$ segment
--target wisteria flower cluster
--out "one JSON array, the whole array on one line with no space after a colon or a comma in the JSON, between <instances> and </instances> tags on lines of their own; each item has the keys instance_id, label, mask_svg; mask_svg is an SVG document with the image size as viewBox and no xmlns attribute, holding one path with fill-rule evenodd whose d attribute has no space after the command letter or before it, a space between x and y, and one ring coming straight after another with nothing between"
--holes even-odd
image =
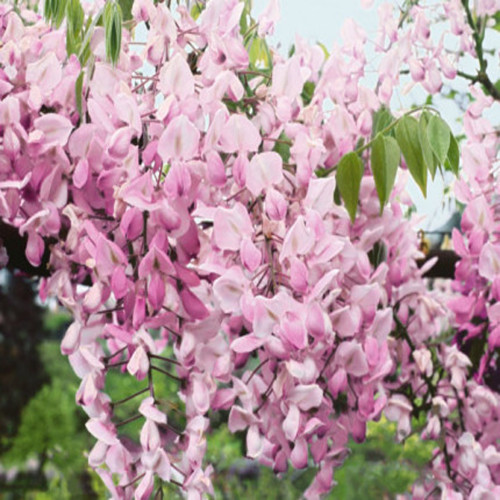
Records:
<instances>
[{"instance_id":1,"label":"wisteria flower cluster","mask_svg":"<svg viewBox=\"0 0 500 500\"><path fill-rule=\"evenodd\" d=\"M34 12L4 2L0 10L0 217L26 239L26 260L41 278L40 297L55 296L74 316L60 346L82 383L75 398L88 415L87 429L97 440L88 458L114 498L148 499L161 482L173 483L192 500L212 494L211 467L204 459L210 420L217 413L226 417L230 432L246 432L246 454L278 473L315 464L319 473L304 495L312 500L332 490L335 470L348 454L348 438L363 442L367 423L384 416L397 423L397 439L404 440L412 431L412 417L427 416L422 437L437 442L428 477L414 487L415 499L441 492L443 498L497 498L500 494L500 408L498 377L500 255L496 161L499 136L482 114L496 100L477 85L470 87L474 99L463 118L466 135L456 196L465 206L461 233L455 231L453 241L459 257L452 299L430 290L422 276L433 262L419 270L420 249L414 220L405 216L411 202L404 188L410 173L424 191L428 178L446 165L455 171L459 153L454 138L433 111L426 108L390 113L387 108L406 71L409 86L420 85L430 94L439 93L444 79L456 78L458 53L478 54L468 7L454 0L431 6L415 5L400 17L390 4L381 5L376 45L380 58L376 88L362 83L367 71L366 34L351 20L343 30L344 43L329 54L297 37L292 56L283 59L265 40L279 18L279 2L273 0L254 25L246 1L211 0L192 7L136 0L123 28L102 1L84 5L68 0L74 16L51 25ZM120 402L106 394L106 376L112 369L143 382L143 389ZM154 386L159 377L175 381L182 403L182 428ZM444 16L459 49L453 54L431 32L433 19ZM498 2L479 2L475 15L485 20L499 9ZM143 426L135 441L124 434L125 425L138 419ZM125 28L145 29L143 53L136 53L133 32ZM117 409L126 402L133 409L125 420L117 420ZM121 36L115 65L108 61L109 51ZM442 340L454 327L458 333L452 343ZM96 21L110 18L111 30Z\"/></svg>"}]
</instances>

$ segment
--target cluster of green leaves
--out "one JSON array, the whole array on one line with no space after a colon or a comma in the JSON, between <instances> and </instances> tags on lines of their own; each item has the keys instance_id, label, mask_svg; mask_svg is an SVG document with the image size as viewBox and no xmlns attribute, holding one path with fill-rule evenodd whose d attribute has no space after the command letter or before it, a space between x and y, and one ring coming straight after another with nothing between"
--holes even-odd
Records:
<instances>
[{"instance_id":1,"label":"cluster of green leaves","mask_svg":"<svg viewBox=\"0 0 500 500\"><path fill-rule=\"evenodd\" d=\"M342 467L335 474L335 479L338 483L328 498L332 499L355 500L362 498L366 500L374 500L394 498L399 494L409 493L412 485L422 477L425 468L432 456L434 443L421 441L418 434L414 434L402 444L394 442L397 424L383 418L378 422L368 422L367 439L363 444L350 443L351 454ZM414 420L412 424L414 428L422 427Z\"/></svg>"},{"instance_id":2,"label":"cluster of green leaves","mask_svg":"<svg viewBox=\"0 0 500 500\"><path fill-rule=\"evenodd\" d=\"M121 47L122 23L122 11L120 5L116 2L108 2L105 4L103 16L105 31L105 41L107 58L115 65L118 60Z\"/></svg>"},{"instance_id":3,"label":"cluster of green leaves","mask_svg":"<svg viewBox=\"0 0 500 500\"><path fill-rule=\"evenodd\" d=\"M428 174L434 179L438 168L450 171L457 175L459 164L459 146L446 122L438 115L424 108L418 120L412 114L419 109L413 109L396 120L384 107L374 115L372 139L366 145L362 145L358 149L343 156L336 167L336 177L337 187L353 222L356 216L359 199L359 191L364 171L363 152L370 147L370 163L379 200L381 212L388 201L394 185L402 154L410 174L426 197Z\"/></svg>"},{"instance_id":4,"label":"cluster of green leaves","mask_svg":"<svg viewBox=\"0 0 500 500\"><path fill-rule=\"evenodd\" d=\"M86 455L95 442L85 429L86 417L82 410L75 406L74 399L80 382L65 358L60 355L60 342L56 340L45 340L38 351L49 380L23 408L17 432L11 439L4 438L6 451L0 457L0 461L5 468L16 467L22 471L28 459L36 459L39 463L37 472L21 472L11 484L0 484L0 497L8 500L19 497L36 500L57 498L63 500L77 498L107 498L107 493L100 478L88 467ZM154 373L155 394L160 408L169 415L169 424L181 431L185 426L185 413L183 405L177 394L178 383L160 373ZM148 384L130 377L123 377L117 368L108 373L105 390L115 402L143 390ZM44 315L44 326L47 331L58 332L66 326L70 320L68 313L57 312ZM116 421L124 421L137 413L137 403L145 394L115 407ZM142 418L131 422L121 428L122 433L134 440L140 432L143 422ZM169 494L176 491L177 487L173 486L168 489ZM52 478L47 481L47 473Z\"/></svg>"},{"instance_id":5,"label":"cluster of green leaves","mask_svg":"<svg viewBox=\"0 0 500 500\"><path fill-rule=\"evenodd\" d=\"M240 20L240 31L243 37L243 42L249 54L249 66L250 70L257 70L263 72L268 75L271 75L273 65L273 61L267 41L263 38L259 37L257 32L258 24L252 16L252 0L243 0L244 6Z\"/></svg>"},{"instance_id":6,"label":"cluster of green leaves","mask_svg":"<svg viewBox=\"0 0 500 500\"><path fill-rule=\"evenodd\" d=\"M122 22L132 20L131 11L134 0L108 0L105 5L94 17L90 16L86 19L80 0L46 0L44 10L44 18L58 29L65 19L67 26L66 35L66 47L68 56L76 53L83 67L87 62L91 54L90 47L90 42L96 26L103 26L105 31L106 53L108 60L114 64L118 61L121 47Z\"/></svg>"},{"instance_id":7,"label":"cluster of green leaves","mask_svg":"<svg viewBox=\"0 0 500 500\"><path fill-rule=\"evenodd\" d=\"M32 498L38 500L49 498L71 499L82 490L82 478L87 475L88 465L83 450L91 448L93 439L85 432L84 424L85 419L82 411L75 406L74 396L79 384L78 379L67 362L61 355L58 341L47 340L40 345L40 357L49 377L50 382L42 387L23 409L17 433L8 443L8 450L2 455L0 460L5 467L17 466L22 470L28 458L38 460L38 471L20 473L13 482L6 485L0 485L0 490L5 489L6 498ZM59 327L61 318L55 316L46 321L55 328ZM48 472L52 477L51 481L46 479Z\"/></svg>"},{"instance_id":8,"label":"cluster of green leaves","mask_svg":"<svg viewBox=\"0 0 500 500\"><path fill-rule=\"evenodd\" d=\"M409 493L412 485L422 476L425 468L432 456L433 443L421 441L417 434L411 436L403 444L394 442L397 424L383 418L378 422L368 422L367 441L361 444L351 442L349 446L351 453L342 466L334 472L337 485L327 499L355 500L362 497L368 500L378 500L382 498L394 498L399 494ZM249 465L244 461L245 433L230 434L224 424L208 435L207 458L216 465L214 477L215 499L223 499L244 498L257 500L261 498L276 500L292 500L300 497L314 477L315 469L291 470L277 477L266 467L259 467L252 477L240 478L237 473ZM413 424L415 429L421 428L421 424L415 420Z\"/></svg>"}]
</instances>

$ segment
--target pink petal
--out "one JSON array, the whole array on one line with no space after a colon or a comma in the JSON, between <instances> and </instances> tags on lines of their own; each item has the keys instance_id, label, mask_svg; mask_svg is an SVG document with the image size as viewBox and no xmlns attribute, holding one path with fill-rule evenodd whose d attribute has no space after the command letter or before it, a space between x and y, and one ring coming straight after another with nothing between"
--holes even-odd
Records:
<instances>
[{"instance_id":1,"label":"pink petal","mask_svg":"<svg viewBox=\"0 0 500 500\"><path fill-rule=\"evenodd\" d=\"M246 353L251 352L260 347L264 344L264 339L257 337L253 334L248 334L243 336L242 336L235 340L231 344L231 350L237 353Z\"/></svg>"},{"instance_id":2,"label":"pink petal","mask_svg":"<svg viewBox=\"0 0 500 500\"><path fill-rule=\"evenodd\" d=\"M257 418L251 413L245 410L239 406L233 406L230 412L228 422L228 428L232 433L246 429L248 426L253 424L257 422Z\"/></svg>"},{"instance_id":3,"label":"pink petal","mask_svg":"<svg viewBox=\"0 0 500 500\"><path fill-rule=\"evenodd\" d=\"M89 173L89 165L87 159L83 158L78 161L78 162L73 173L73 183L76 188L80 189L85 186L87 182Z\"/></svg>"},{"instance_id":4,"label":"pink petal","mask_svg":"<svg viewBox=\"0 0 500 500\"><path fill-rule=\"evenodd\" d=\"M203 415L209 410L210 406L210 397L209 392L207 386L201 376L193 376L192 389L192 393L191 397L195 408L198 414Z\"/></svg>"},{"instance_id":5,"label":"pink petal","mask_svg":"<svg viewBox=\"0 0 500 500\"><path fill-rule=\"evenodd\" d=\"M94 437L108 445L112 445L118 442L116 435L116 429L110 424L105 424L102 420L95 418L89 420L86 424L87 429Z\"/></svg>"},{"instance_id":6,"label":"pink petal","mask_svg":"<svg viewBox=\"0 0 500 500\"><path fill-rule=\"evenodd\" d=\"M194 93L194 78L191 70L188 64L179 52L174 55L171 60L164 64L160 74L159 89L166 97L170 94L175 94L179 99L184 99Z\"/></svg>"},{"instance_id":7,"label":"pink petal","mask_svg":"<svg viewBox=\"0 0 500 500\"><path fill-rule=\"evenodd\" d=\"M107 150L109 155L113 158L118 160L123 159L127 156L131 148L131 141L132 133L131 128L127 126L118 129L113 133L109 139L108 146Z\"/></svg>"},{"instance_id":8,"label":"pink petal","mask_svg":"<svg viewBox=\"0 0 500 500\"><path fill-rule=\"evenodd\" d=\"M282 331L281 337L289 342L292 346L298 349L302 349L306 347L307 343L307 333L304 325L300 317L294 313L287 312L281 323Z\"/></svg>"},{"instance_id":9,"label":"pink petal","mask_svg":"<svg viewBox=\"0 0 500 500\"><path fill-rule=\"evenodd\" d=\"M285 96L292 100L296 98L301 94L305 80L302 75L298 56L294 56L284 63L276 64L273 69L271 93L276 96Z\"/></svg>"},{"instance_id":10,"label":"pink petal","mask_svg":"<svg viewBox=\"0 0 500 500\"><path fill-rule=\"evenodd\" d=\"M250 238L244 238L241 243L240 252L241 259L244 266L248 271L253 272L258 268L261 263L262 259L262 255L260 251L253 242Z\"/></svg>"},{"instance_id":11,"label":"pink petal","mask_svg":"<svg viewBox=\"0 0 500 500\"><path fill-rule=\"evenodd\" d=\"M57 57L54 52L49 52L35 62L27 65L26 70L26 82L36 85L46 94L56 87L62 78L62 67Z\"/></svg>"},{"instance_id":12,"label":"pink petal","mask_svg":"<svg viewBox=\"0 0 500 500\"><path fill-rule=\"evenodd\" d=\"M300 412L297 406L293 404L289 407L288 413L282 425L285 436L289 441L295 441L296 437L298 433L300 422Z\"/></svg>"},{"instance_id":13,"label":"pink petal","mask_svg":"<svg viewBox=\"0 0 500 500\"><path fill-rule=\"evenodd\" d=\"M148 286L148 299L150 303L154 310L158 311L162 307L165 297L166 287L165 283L161 277L159 272L154 272L151 276Z\"/></svg>"},{"instance_id":14,"label":"pink petal","mask_svg":"<svg viewBox=\"0 0 500 500\"><path fill-rule=\"evenodd\" d=\"M227 179L225 171L225 166L222 160L217 152L212 151L207 154L207 164L208 178L211 183L215 186L222 187L226 183Z\"/></svg>"},{"instance_id":15,"label":"pink petal","mask_svg":"<svg viewBox=\"0 0 500 500\"><path fill-rule=\"evenodd\" d=\"M158 153L165 163L169 163L172 159L179 160L189 160L197 155L199 146L200 134L198 130L189 120L184 114L175 118L170 122L165 130L160 137L158 143Z\"/></svg>"},{"instance_id":16,"label":"pink petal","mask_svg":"<svg viewBox=\"0 0 500 500\"><path fill-rule=\"evenodd\" d=\"M184 308L186 312L192 319L203 320L209 316L209 311L197 296L187 288L183 288L179 295L181 299Z\"/></svg>"},{"instance_id":17,"label":"pink petal","mask_svg":"<svg viewBox=\"0 0 500 500\"><path fill-rule=\"evenodd\" d=\"M33 231L29 231L26 249L26 256L28 260L32 265L36 267L40 265L45 249L45 244L41 236L37 233Z\"/></svg>"},{"instance_id":18,"label":"pink petal","mask_svg":"<svg viewBox=\"0 0 500 500\"><path fill-rule=\"evenodd\" d=\"M300 260L294 257L291 258L290 275L290 284L294 290L301 293L306 293L308 286L308 272L307 268L304 263Z\"/></svg>"},{"instance_id":19,"label":"pink petal","mask_svg":"<svg viewBox=\"0 0 500 500\"><path fill-rule=\"evenodd\" d=\"M253 228L251 220L245 207L241 203L237 203L230 209L219 207L215 210L214 221L213 235L215 243L221 250L231 250L235 251L239 250L242 239L246 236L248 237L253 234Z\"/></svg>"},{"instance_id":20,"label":"pink petal","mask_svg":"<svg viewBox=\"0 0 500 500\"><path fill-rule=\"evenodd\" d=\"M264 205L266 213L271 220L282 220L286 217L287 209L287 203L283 195L271 187L267 192Z\"/></svg>"},{"instance_id":21,"label":"pink petal","mask_svg":"<svg viewBox=\"0 0 500 500\"><path fill-rule=\"evenodd\" d=\"M369 370L365 355L360 344L355 341L348 341L340 344L335 354L335 361L339 366L343 366L348 373L357 377L361 377L367 374Z\"/></svg>"},{"instance_id":22,"label":"pink petal","mask_svg":"<svg viewBox=\"0 0 500 500\"><path fill-rule=\"evenodd\" d=\"M316 384L310 384L306 385L299 385L294 387L290 392L289 396L289 400L294 403L298 406L300 410L304 411L308 411L313 408L319 407L322 401L323 397L323 392L320 387Z\"/></svg>"},{"instance_id":23,"label":"pink petal","mask_svg":"<svg viewBox=\"0 0 500 500\"><path fill-rule=\"evenodd\" d=\"M161 445L160 433L159 432L156 424L151 419L146 419L141 431L140 437L140 441L142 446L145 451L149 451L158 449Z\"/></svg>"},{"instance_id":24,"label":"pink petal","mask_svg":"<svg viewBox=\"0 0 500 500\"><path fill-rule=\"evenodd\" d=\"M61 343L61 350L62 354L67 355L71 354L77 350L80 344L80 339L81 325L75 321L69 326Z\"/></svg>"},{"instance_id":25,"label":"pink petal","mask_svg":"<svg viewBox=\"0 0 500 500\"><path fill-rule=\"evenodd\" d=\"M144 379L148 372L150 364L149 359L145 350L142 346L138 346L134 352L127 365L127 369L130 374L136 376L137 379L140 380Z\"/></svg>"},{"instance_id":26,"label":"pink petal","mask_svg":"<svg viewBox=\"0 0 500 500\"><path fill-rule=\"evenodd\" d=\"M307 467L308 451L307 443L304 437L299 437L296 441L290 457L291 462L295 469L301 469Z\"/></svg>"},{"instance_id":27,"label":"pink petal","mask_svg":"<svg viewBox=\"0 0 500 500\"><path fill-rule=\"evenodd\" d=\"M156 407L154 403L154 399L151 397L147 397L142 401L138 411L147 418L157 423L163 424L167 424L167 416Z\"/></svg>"},{"instance_id":28,"label":"pink petal","mask_svg":"<svg viewBox=\"0 0 500 500\"><path fill-rule=\"evenodd\" d=\"M147 471L135 491L134 500L148 500L151 496L154 486L154 475L152 471Z\"/></svg>"},{"instance_id":29,"label":"pink petal","mask_svg":"<svg viewBox=\"0 0 500 500\"><path fill-rule=\"evenodd\" d=\"M35 129L40 130L44 135L44 141L46 145L50 146L54 145L65 146L67 142L73 127L69 119L61 115L54 113L49 113L35 119L34 124Z\"/></svg>"},{"instance_id":30,"label":"pink petal","mask_svg":"<svg viewBox=\"0 0 500 500\"><path fill-rule=\"evenodd\" d=\"M221 151L227 153L239 153L253 151L257 151L261 141L260 135L256 127L244 116L237 114L233 114L229 119L223 128L219 142Z\"/></svg>"},{"instance_id":31,"label":"pink petal","mask_svg":"<svg viewBox=\"0 0 500 500\"><path fill-rule=\"evenodd\" d=\"M263 153L255 154L247 167L246 176L246 186L253 196L258 196L262 191L272 187L274 185L279 183L283 180L282 163L281 156L275 152L265 152Z\"/></svg>"}]
</instances>

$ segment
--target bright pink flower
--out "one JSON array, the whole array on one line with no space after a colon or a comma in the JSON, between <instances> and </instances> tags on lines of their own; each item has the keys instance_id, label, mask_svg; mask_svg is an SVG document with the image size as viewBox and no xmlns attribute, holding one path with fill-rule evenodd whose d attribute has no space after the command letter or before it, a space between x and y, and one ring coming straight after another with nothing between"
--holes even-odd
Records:
<instances>
[{"instance_id":1,"label":"bright pink flower","mask_svg":"<svg viewBox=\"0 0 500 500\"><path fill-rule=\"evenodd\" d=\"M144 379L148 372L150 367L149 359L147 355L146 351L143 346L138 346L135 350L130 359L127 365L127 369L130 374L136 376L137 379L140 380Z\"/></svg>"},{"instance_id":2,"label":"bright pink flower","mask_svg":"<svg viewBox=\"0 0 500 500\"><path fill-rule=\"evenodd\" d=\"M34 127L43 133L43 139L45 144L45 148L56 145L65 146L68 140L73 126L69 120L63 116L53 113L49 113L38 118L34 122Z\"/></svg>"},{"instance_id":3,"label":"bright pink flower","mask_svg":"<svg viewBox=\"0 0 500 500\"><path fill-rule=\"evenodd\" d=\"M388 405L385 410L385 415L389 420L398 422L398 438L401 440L408 436L411 430L411 420L410 416L412 408L406 397L402 395L396 394L389 399Z\"/></svg>"},{"instance_id":4,"label":"bright pink flower","mask_svg":"<svg viewBox=\"0 0 500 500\"><path fill-rule=\"evenodd\" d=\"M292 312L286 312L281 321L281 337L297 349L304 349L307 345L307 332L304 324L300 316Z\"/></svg>"},{"instance_id":5,"label":"bright pink flower","mask_svg":"<svg viewBox=\"0 0 500 500\"><path fill-rule=\"evenodd\" d=\"M315 384L311 384L309 385L298 385L293 388L290 392L288 396L289 400L297 405L300 410L304 411L308 411L312 408L319 407L323 398L323 392L319 386Z\"/></svg>"},{"instance_id":6,"label":"bright pink flower","mask_svg":"<svg viewBox=\"0 0 500 500\"><path fill-rule=\"evenodd\" d=\"M292 100L298 97L302 91L305 80L297 57L292 57L285 63L281 63L274 66L273 70L272 85L270 90L272 94L278 97L284 96Z\"/></svg>"},{"instance_id":7,"label":"bright pink flower","mask_svg":"<svg viewBox=\"0 0 500 500\"><path fill-rule=\"evenodd\" d=\"M348 341L340 343L335 355L335 363L344 368L345 368L346 372L356 377L360 377L368 373L368 366L364 352L360 344L355 341Z\"/></svg>"},{"instance_id":8,"label":"bright pink flower","mask_svg":"<svg viewBox=\"0 0 500 500\"><path fill-rule=\"evenodd\" d=\"M192 291L187 288L183 288L179 295L185 310L190 317L195 320L203 320L209 316L209 312L205 305L202 302Z\"/></svg>"},{"instance_id":9,"label":"bright pink flower","mask_svg":"<svg viewBox=\"0 0 500 500\"><path fill-rule=\"evenodd\" d=\"M222 250L231 250L235 251L239 250L242 240L246 237L250 237L253 233L253 229L251 221L247 211L241 203L235 203L234 208L228 209L220 207L216 209L214 219L214 240L217 246Z\"/></svg>"},{"instance_id":10,"label":"bright pink flower","mask_svg":"<svg viewBox=\"0 0 500 500\"><path fill-rule=\"evenodd\" d=\"M179 99L184 99L193 94L194 92L194 77L188 64L182 55L179 52L174 55L170 61L163 66L160 73L159 88L162 93L166 96L172 93L176 95Z\"/></svg>"},{"instance_id":11,"label":"bright pink flower","mask_svg":"<svg viewBox=\"0 0 500 500\"><path fill-rule=\"evenodd\" d=\"M261 263L262 259L262 255L260 251L256 246L250 238L244 238L241 243L240 252L241 257L243 265L248 271L253 272L258 268Z\"/></svg>"},{"instance_id":12,"label":"bright pink flower","mask_svg":"<svg viewBox=\"0 0 500 500\"><path fill-rule=\"evenodd\" d=\"M257 196L264 190L266 190L279 183L283 180L282 165L282 159L276 152L267 152L254 155L247 167L246 176L246 186L253 196Z\"/></svg>"},{"instance_id":13,"label":"bright pink flower","mask_svg":"<svg viewBox=\"0 0 500 500\"><path fill-rule=\"evenodd\" d=\"M287 415L282 425L286 438L290 441L294 442L297 436L299 430L300 422L300 411L296 405L290 405Z\"/></svg>"},{"instance_id":14,"label":"bright pink flower","mask_svg":"<svg viewBox=\"0 0 500 500\"><path fill-rule=\"evenodd\" d=\"M108 445L114 445L117 441L116 430L111 423L96 418L92 418L86 423L86 427L90 433L100 441Z\"/></svg>"},{"instance_id":15,"label":"bright pink flower","mask_svg":"<svg viewBox=\"0 0 500 500\"><path fill-rule=\"evenodd\" d=\"M158 147L158 153L165 163L175 160L190 160L198 154L200 134L197 129L186 116L182 115L173 119L159 138Z\"/></svg>"},{"instance_id":16,"label":"bright pink flower","mask_svg":"<svg viewBox=\"0 0 500 500\"><path fill-rule=\"evenodd\" d=\"M266 8L258 18L258 36L262 38L268 35L272 35L274 31L275 24L279 21L280 17L280 9L279 0L269 0Z\"/></svg>"},{"instance_id":17,"label":"bright pink flower","mask_svg":"<svg viewBox=\"0 0 500 500\"><path fill-rule=\"evenodd\" d=\"M287 211L287 204L285 199L281 193L272 188L267 190L265 201L265 207L266 213L271 220L275 220L277 221L282 220L285 218Z\"/></svg>"},{"instance_id":18,"label":"bright pink flower","mask_svg":"<svg viewBox=\"0 0 500 500\"><path fill-rule=\"evenodd\" d=\"M47 53L35 62L28 64L26 70L26 80L27 82L38 86L45 95L46 95L58 85L62 78L62 70L57 57L53 51Z\"/></svg>"},{"instance_id":19,"label":"bright pink flower","mask_svg":"<svg viewBox=\"0 0 500 500\"><path fill-rule=\"evenodd\" d=\"M494 245L488 241L483 247L480 254L479 259L479 274L490 281L493 281L500 273L500 245Z\"/></svg>"},{"instance_id":20,"label":"bright pink flower","mask_svg":"<svg viewBox=\"0 0 500 500\"><path fill-rule=\"evenodd\" d=\"M254 125L244 116L233 114L228 120L221 131L221 135L219 140L220 150L225 153L236 153L257 151L261 141L260 134Z\"/></svg>"}]
</instances>

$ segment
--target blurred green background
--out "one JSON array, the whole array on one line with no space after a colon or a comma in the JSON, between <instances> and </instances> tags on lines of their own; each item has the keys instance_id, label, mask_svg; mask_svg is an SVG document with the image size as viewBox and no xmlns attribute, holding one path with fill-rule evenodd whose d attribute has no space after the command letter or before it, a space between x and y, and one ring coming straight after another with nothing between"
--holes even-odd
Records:
<instances>
[{"instance_id":1,"label":"blurred green background","mask_svg":"<svg viewBox=\"0 0 500 500\"><path fill-rule=\"evenodd\" d=\"M75 403L75 396L79 383L66 358L60 354L59 342L70 320L68 314L56 308L48 309L36 304L34 291L29 281L3 274L0 286L0 354L2 360L0 374L2 389L0 399L0 494L1 500L26 499L38 500L105 499L107 495L99 477L88 467L86 456L94 441L85 430L86 415ZM351 500L362 498L366 500L393 499L399 494L408 494L414 481L419 478L432 453L433 444L421 442L417 436L412 436L403 445L395 443L395 424L383 420L369 425L367 442L361 444L351 443L351 453L342 468L334 473L338 484L328 498ZM222 420L213 420L212 430L208 437L207 460L215 466L214 485L217 499L247 499L292 500L299 499L312 480L315 469L291 470L279 479L269 470L244 459L245 433L231 434ZM175 393L177 385L166 377L155 376L155 389L161 405L168 413L170 424L183 428L182 405ZM143 388L144 384L115 372L109 374L105 388L114 401L123 398ZM123 427L128 434L137 436L142 422L136 421ZM181 498L173 487L162 485L164 498ZM124 420L133 410L133 400L131 406L121 405L117 408Z\"/></svg>"}]
</instances>

